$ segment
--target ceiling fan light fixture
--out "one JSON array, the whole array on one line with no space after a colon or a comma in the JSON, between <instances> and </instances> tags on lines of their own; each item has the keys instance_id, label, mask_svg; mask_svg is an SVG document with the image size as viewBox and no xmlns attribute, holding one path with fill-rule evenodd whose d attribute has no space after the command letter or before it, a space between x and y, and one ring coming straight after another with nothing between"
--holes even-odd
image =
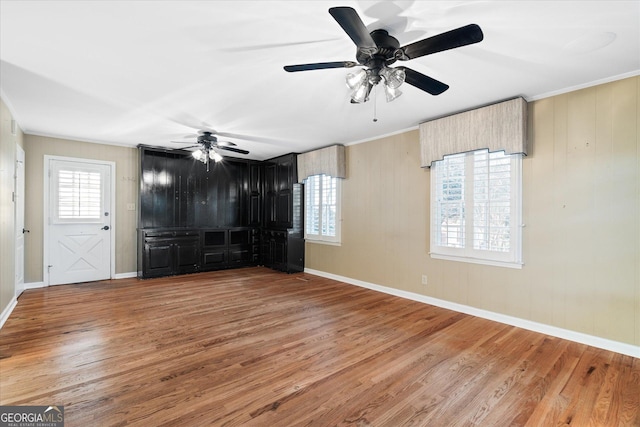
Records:
<instances>
[{"instance_id":1,"label":"ceiling fan light fixture","mask_svg":"<svg viewBox=\"0 0 640 427\"><path fill-rule=\"evenodd\" d=\"M202 160L204 156L202 155L204 154L202 150L200 149L197 150L192 152L192 156L197 160L203 161Z\"/></svg>"},{"instance_id":2,"label":"ceiling fan light fixture","mask_svg":"<svg viewBox=\"0 0 640 427\"><path fill-rule=\"evenodd\" d=\"M354 89L351 94L351 98L352 102L357 103L363 103L368 101L370 92L371 92L373 85L366 79L359 87Z\"/></svg>"},{"instance_id":3,"label":"ceiling fan light fixture","mask_svg":"<svg viewBox=\"0 0 640 427\"><path fill-rule=\"evenodd\" d=\"M212 149L209 153L209 157L217 163L223 160L223 158L220 154L213 150Z\"/></svg>"},{"instance_id":4,"label":"ceiling fan light fixture","mask_svg":"<svg viewBox=\"0 0 640 427\"><path fill-rule=\"evenodd\" d=\"M385 82L385 86L392 89L396 89L405 82L406 74L403 68L395 68L385 67L380 71L380 75L384 78Z\"/></svg>"},{"instance_id":5,"label":"ceiling fan light fixture","mask_svg":"<svg viewBox=\"0 0 640 427\"><path fill-rule=\"evenodd\" d=\"M361 69L354 73L348 73L346 77L346 83L348 88L354 90L358 90L366 81L368 77L367 73L365 69Z\"/></svg>"},{"instance_id":6,"label":"ceiling fan light fixture","mask_svg":"<svg viewBox=\"0 0 640 427\"><path fill-rule=\"evenodd\" d=\"M402 93L398 88L394 88L387 85L385 85L384 88L387 102L390 102L399 97Z\"/></svg>"}]
</instances>

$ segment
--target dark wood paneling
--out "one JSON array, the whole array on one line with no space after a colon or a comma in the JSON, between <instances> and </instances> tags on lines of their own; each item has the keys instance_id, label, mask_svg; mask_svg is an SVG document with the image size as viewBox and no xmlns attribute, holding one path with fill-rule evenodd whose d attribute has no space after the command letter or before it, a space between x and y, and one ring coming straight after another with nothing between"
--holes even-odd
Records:
<instances>
[{"instance_id":1,"label":"dark wood paneling","mask_svg":"<svg viewBox=\"0 0 640 427\"><path fill-rule=\"evenodd\" d=\"M249 225L249 161L233 160L228 158L219 163L212 162L208 172L203 164L193 159L188 152L176 151L165 151L146 147L141 149L141 156L140 221L139 228L178 227L239 227Z\"/></svg>"}]
</instances>

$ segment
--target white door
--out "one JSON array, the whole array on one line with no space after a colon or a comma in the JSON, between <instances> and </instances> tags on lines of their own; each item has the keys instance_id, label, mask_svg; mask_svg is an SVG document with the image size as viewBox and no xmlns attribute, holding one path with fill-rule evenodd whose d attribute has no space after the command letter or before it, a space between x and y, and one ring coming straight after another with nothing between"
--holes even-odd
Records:
<instances>
[{"instance_id":1,"label":"white door","mask_svg":"<svg viewBox=\"0 0 640 427\"><path fill-rule=\"evenodd\" d=\"M45 258L45 275L48 275L48 284L52 285L102 280L111 278L112 248L112 232L111 195L111 183L112 165L105 162L49 158L49 173L48 233L47 234L48 254Z\"/></svg>"},{"instance_id":2,"label":"white door","mask_svg":"<svg viewBox=\"0 0 640 427\"><path fill-rule=\"evenodd\" d=\"M17 298L24 290L24 246L25 238L24 234L26 231L24 227L25 201L24 195L25 191L25 153L21 146L16 144L15 190L14 192L15 208L15 234L16 238L15 273L15 297Z\"/></svg>"}]
</instances>

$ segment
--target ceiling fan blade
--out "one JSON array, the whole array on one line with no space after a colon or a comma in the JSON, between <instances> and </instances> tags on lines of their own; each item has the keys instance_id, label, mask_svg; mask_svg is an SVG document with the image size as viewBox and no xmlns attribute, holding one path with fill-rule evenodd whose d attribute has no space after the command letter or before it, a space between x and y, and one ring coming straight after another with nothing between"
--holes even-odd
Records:
<instances>
[{"instance_id":1,"label":"ceiling fan blade","mask_svg":"<svg viewBox=\"0 0 640 427\"><path fill-rule=\"evenodd\" d=\"M200 145L190 145L192 146L182 147L178 148L182 150L184 149L188 149L198 147L200 147ZM184 144L190 144L193 142L183 141L169 141L173 143Z\"/></svg>"},{"instance_id":2,"label":"ceiling fan blade","mask_svg":"<svg viewBox=\"0 0 640 427\"><path fill-rule=\"evenodd\" d=\"M304 71L311 70L323 69L338 68L350 68L359 64L351 61L342 61L340 62L328 62L305 64L284 66L284 70L290 72Z\"/></svg>"},{"instance_id":3,"label":"ceiling fan blade","mask_svg":"<svg viewBox=\"0 0 640 427\"><path fill-rule=\"evenodd\" d=\"M238 145L234 143L229 141L217 141L216 144L218 146L223 147L221 146L230 147L236 146Z\"/></svg>"},{"instance_id":4,"label":"ceiling fan blade","mask_svg":"<svg viewBox=\"0 0 640 427\"><path fill-rule=\"evenodd\" d=\"M396 67L405 70L405 82L409 84L433 95L438 95L446 91L449 87L448 85L425 75L414 70L406 67Z\"/></svg>"},{"instance_id":5,"label":"ceiling fan blade","mask_svg":"<svg viewBox=\"0 0 640 427\"><path fill-rule=\"evenodd\" d=\"M378 51L378 47L366 27L357 13L352 7L331 7L329 12L356 45L360 49L367 51L372 54Z\"/></svg>"},{"instance_id":6,"label":"ceiling fan blade","mask_svg":"<svg viewBox=\"0 0 640 427\"><path fill-rule=\"evenodd\" d=\"M229 151L238 153L243 154L249 154L249 151L232 147L222 146L216 146L217 149Z\"/></svg>"},{"instance_id":7,"label":"ceiling fan blade","mask_svg":"<svg viewBox=\"0 0 640 427\"><path fill-rule=\"evenodd\" d=\"M400 48L398 59L407 60L455 48L477 43L483 40L483 33L480 27L476 24L471 24L421 40L410 44Z\"/></svg>"}]
</instances>

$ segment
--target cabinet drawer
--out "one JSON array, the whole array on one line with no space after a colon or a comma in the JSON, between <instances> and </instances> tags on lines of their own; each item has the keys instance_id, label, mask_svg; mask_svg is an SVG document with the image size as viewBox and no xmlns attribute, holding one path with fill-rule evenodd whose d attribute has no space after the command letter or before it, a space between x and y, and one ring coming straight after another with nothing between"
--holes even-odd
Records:
<instances>
[{"instance_id":1,"label":"cabinet drawer","mask_svg":"<svg viewBox=\"0 0 640 427\"><path fill-rule=\"evenodd\" d=\"M144 231L144 239L151 238L163 238L186 237L199 237L199 230L173 230L169 231L165 230L161 230L155 231Z\"/></svg>"},{"instance_id":2,"label":"cabinet drawer","mask_svg":"<svg viewBox=\"0 0 640 427\"><path fill-rule=\"evenodd\" d=\"M222 265L226 263L226 251L205 251L203 257L203 265L206 267L210 267L215 266Z\"/></svg>"}]
</instances>

